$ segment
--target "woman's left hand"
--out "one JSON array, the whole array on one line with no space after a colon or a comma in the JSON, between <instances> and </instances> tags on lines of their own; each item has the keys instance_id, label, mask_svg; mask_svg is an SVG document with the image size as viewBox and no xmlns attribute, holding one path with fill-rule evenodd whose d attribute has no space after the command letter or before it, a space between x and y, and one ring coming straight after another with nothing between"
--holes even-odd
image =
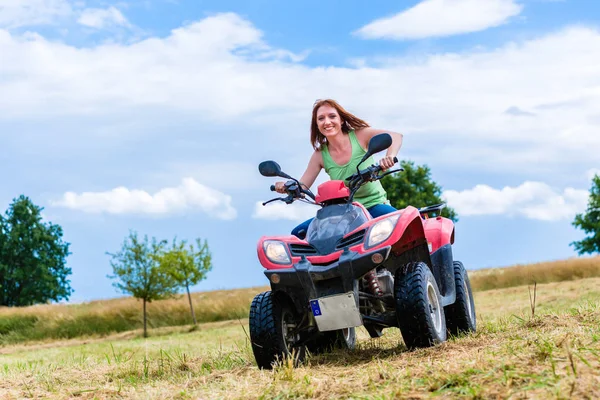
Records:
<instances>
[{"instance_id":1,"label":"woman's left hand","mask_svg":"<svg viewBox=\"0 0 600 400\"><path fill-rule=\"evenodd\" d=\"M394 157L392 156L386 156L382 158L379 163L382 168L383 171L385 171L393 167L395 163L394 161Z\"/></svg>"}]
</instances>

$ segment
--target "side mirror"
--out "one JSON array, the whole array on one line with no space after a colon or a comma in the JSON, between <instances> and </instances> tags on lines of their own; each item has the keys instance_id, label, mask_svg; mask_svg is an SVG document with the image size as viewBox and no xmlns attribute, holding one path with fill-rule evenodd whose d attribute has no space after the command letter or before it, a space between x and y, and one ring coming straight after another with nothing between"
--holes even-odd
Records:
<instances>
[{"instance_id":1,"label":"side mirror","mask_svg":"<svg viewBox=\"0 0 600 400\"><path fill-rule=\"evenodd\" d=\"M391 146L392 142L391 134L386 133L382 133L372 137L369 142L367 151L357 166L357 172L358 170L358 166L368 158L374 154L384 150Z\"/></svg>"},{"instance_id":2,"label":"side mirror","mask_svg":"<svg viewBox=\"0 0 600 400\"><path fill-rule=\"evenodd\" d=\"M281 172L281 168L279 164L274 161L264 161L259 164L259 172L264 176L271 177L278 176Z\"/></svg>"},{"instance_id":3,"label":"side mirror","mask_svg":"<svg viewBox=\"0 0 600 400\"><path fill-rule=\"evenodd\" d=\"M368 145L368 150L369 156L384 150L391 146L392 142L391 134L385 133L381 133L371 138Z\"/></svg>"},{"instance_id":4,"label":"side mirror","mask_svg":"<svg viewBox=\"0 0 600 400\"><path fill-rule=\"evenodd\" d=\"M264 161L259 164L259 171L263 176L272 177L279 176L288 179L294 179L285 173L281 171L279 164L274 161Z\"/></svg>"}]
</instances>

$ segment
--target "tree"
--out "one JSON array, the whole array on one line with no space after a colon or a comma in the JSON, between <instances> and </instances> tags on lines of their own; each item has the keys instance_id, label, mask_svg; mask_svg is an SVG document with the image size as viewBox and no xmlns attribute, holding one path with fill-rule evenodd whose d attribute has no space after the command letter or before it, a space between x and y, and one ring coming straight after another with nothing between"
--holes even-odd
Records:
<instances>
[{"instance_id":1,"label":"tree","mask_svg":"<svg viewBox=\"0 0 600 400\"><path fill-rule=\"evenodd\" d=\"M413 161L401 161L400 165L405 171L386 176L381 181L388 195L391 205L398 209L402 209L410 205L419 208L444 202L441 198L442 189L431 179L430 170L426 165L420 166L415 166ZM442 211L442 216L449 218L456 222L458 218L456 213L452 208L446 207Z\"/></svg>"},{"instance_id":2,"label":"tree","mask_svg":"<svg viewBox=\"0 0 600 400\"><path fill-rule=\"evenodd\" d=\"M592 184L590 191L587 208L585 213L576 215L572 225L583 230L589 236L579 241L572 242L571 244L580 255L587 254L600 253L600 175L595 175L592 179Z\"/></svg>"},{"instance_id":3,"label":"tree","mask_svg":"<svg viewBox=\"0 0 600 400\"><path fill-rule=\"evenodd\" d=\"M67 300L73 291L67 278L71 273L71 269L66 264L66 259L69 254L69 244L62 240L63 231L59 225L43 222L41 214L42 208L34 204L28 197L22 195L11 203L4 216L0 216L0 305L7 306L25 306L52 301Z\"/></svg>"},{"instance_id":4,"label":"tree","mask_svg":"<svg viewBox=\"0 0 600 400\"><path fill-rule=\"evenodd\" d=\"M111 256L111 264L114 275L108 275L112 279L119 279L112 285L124 293L130 294L136 298L141 299L143 303L143 317L144 337L147 337L147 316L146 303L171 297L176 293L177 284L165 268L161 265L160 260L166 244L164 240L159 242L153 237L150 244L146 235L143 240L139 239L136 232L131 232L125 240L120 251L114 254L106 253Z\"/></svg>"},{"instance_id":5,"label":"tree","mask_svg":"<svg viewBox=\"0 0 600 400\"><path fill-rule=\"evenodd\" d=\"M189 287L196 284L205 278L207 273L211 270L211 255L206 240L202 243L201 239L196 239L196 247L192 244L187 245L186 240L179 243L175 239L170 250L164 253L161 259L162 265L168 270L172 277L177 283L179 287L185 287L187 294L194 326L197 324L190 292Z\"/></svg>"}]
</instances>

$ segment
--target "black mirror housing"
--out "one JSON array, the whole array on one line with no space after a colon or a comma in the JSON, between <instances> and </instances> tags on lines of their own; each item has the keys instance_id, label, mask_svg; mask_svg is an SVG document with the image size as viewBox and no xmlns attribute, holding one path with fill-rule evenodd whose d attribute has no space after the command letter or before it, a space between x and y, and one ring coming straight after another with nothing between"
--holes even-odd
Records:
<instances>
[{"instance_id":1,"label":"black mirror housing","mask_svg":"<svg viewBox=\"0 0 600 400\"><path fill-rule=\"evenodd\" d=\"M369 142L368 146L368 150L369 156L384 150L391 146L392 142L391 134L386 133L382 133L372 137Z\"/></svg>"},{"instance_id":2,"label":"black mirror housing","mask_svg":"<svg viewBox=\"0 0 600 400\"><path fill-rule=\"evenodd\" d=\"M386 133L382 133L376 135L371 138L369 142L367 151L357 166L357 172L361 163L374 154L384 150L391 146L392 142L391 134Z\"/></svg>"},{"instance_id":3,"label":"black mirror housing","mask_svg":"<svg viewBox=\"0 0 600 400\"><path fill-rule=\"evenodd\" d=\"M259 172L264 176L271 177L280 176L281 172L281 168L277 162L273 161L264 161L259 164Z\"/></svg>"}]
</instances>

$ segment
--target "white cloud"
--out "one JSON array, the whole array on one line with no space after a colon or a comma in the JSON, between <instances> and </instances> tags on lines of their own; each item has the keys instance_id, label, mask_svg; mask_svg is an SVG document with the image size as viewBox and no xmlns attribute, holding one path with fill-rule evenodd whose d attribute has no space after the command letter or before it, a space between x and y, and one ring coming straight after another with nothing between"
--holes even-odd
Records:
<instances>
[{"instance_id":1,"label":"white cloud","mask_svg":"<svg viewBox=\"0 0 600 400\"><path fill-rule=\"evenodd\" d=\"M112 26L120 26L129 27L130 24L126 18L117 8L110 6L109 8L105 9L90 8L83 10L77 22L82 25L98 29L101 29Z\"/></svg>"},{"instance_id":2,"label":"white cloud","mask_svg":"<svg viewBox=\"0 0 600 400\"><path fill-rule=\"evenodd\" d=\"M49 24L62 17L68 16L73 12L67 0L0 0L0 27L10 28L16 28L26 26L32 26Z\"/></svg>"},{"instance_id":3,"label":"white cloud","mask_svg":"<svg viewBox=\"0 0 600 400\"><path fill-rule=\"evenodd\" d=\"M288 64L272 61L289 58L289 52L276 52L261 41L261 33L249 23L234 14L222 14L175 30L165 39L153 38L130 44L108 44L90 48L80 49L56 42L51 42L38 35L13 36L0 30L0 52L13 62L0 65L0 76L7 72L11 80L0 80L0 91L9 90L14 96L0 99L0 120L4 117L30 115L32 109L38 109L38 115L59 114L80 114L117 112L125 107L145 107L156 106L187 111L200 111L205 118L211 119L244 115L280 103L282 96L276 88L286 88L293 71Z\"/></svg>"},{"instance_id":4,"label":"white cloud","mask_svg":"<svg viewBox=\"0 0 600 400\"><path fill-rule=\"evenodd\" d=\"M487 185L477 185L472 189L461 191L447 190L442 194L449 206L455 209L459 215L467 216L480 215L519 215L531 219L553 221L572 218L575 214L585 210L589 193L585 190L566 188L561 192L555 190L547 184L539 182L526 182L516 187L505 187L501 189L495 189Z\"/></svg>"},{"instance_id":5,"label":"white cloud","mask_svg":"<svg viewBox=\"0 0 600 400\"><path fill-rule=\"evenodd\" d=\"M592 168L586 172L586 176L588 180L592 180L596 174L597 175L600 176L600 169L594 168Z\"/></svg>"},{"instance_id":6,"label":"white cloud","mask_svg":"<svg viewBox=\"0 0 600 400\"><path fill-rule=\"evenodd\" d=\"M261 201L255 204L255 209L252 217L256 219L274 220L278 220L282 219L300 222L313 218L316 214L319 208L318 206L308 204L300 202L295 202L289 205L283 202L274 202L263 206Z\"/></svg>"},{"instance_id":7,"label":"white cloud","mask_svg":"<svg viewBox=\"0 0 600 400\"><path fill-rule=\"evenodd\" d=\"M523 7L514 0L424 0L411 8L393 16L376 20L359 29L356 33L363 38L412 39L447 36L480 31L506 23L508 19L519 14Z\"/></svg>"},{"instance_id":8,"label":"white cloud","mask_svg":"<svg viewBox=\"0 0 600 400\"><path fill-rule=\"evenodd\" d=\"M513 106L511 107L509 107L505 112L506 114L516 116L535 116L535 114L521 109L517 107Z\"/></svg>"},{"instance_id":9,"label":"white cloud","mask_svg":"<svg viewBox=\"0 0 600 400\"><path fill-rule=\"evenodd\" d=\"M375 126L400 131L406 134L405 148L409 155L413 139L448 144L430 147L428 155L439 163L485 167L503 165L519 170L537 156L535 166L555 167L557 159L588 163L597 159L600 137L597 133L600 87L600 31L583 27L573 27L532 39L474 52L431 54L418 58L386 59L383 63L352 68L334 67L311 67L299 63L284 50L270 48L263 40L261 32L249 22L234 14L220 14L172 31L166 38L154 37L132 43L106 44L88 48L78 48L46 39L37 34L16 35L0 30L0 53L12 62L0 64L0 92L12 95L0 97L0 131L2 121L34 121L42 116L62 117L95 115L106 116L107 125L113 115L137 115L136 124L152 126L159 117L163 126L168 126L174 112L188 116L203 126L215 121L246 129L246 124L259 124L263 127L285 126L289 141L307 144L306 121L315 98L332 96ZM81 136L96 128L95 124L80 129ZM197 132L205 138L212 134L207 129ZM62 133L55 131L57 141Z\"/></svg>"},{"instance_id":10,"label":"white cloud","mask_svg":"<svg viewBox=\"0 0 600 400\"><path fill-rule=\"evenodd\" d=\"M267 189L271 182L265 182L264 178L260 176L257 166L253 163L234 161L204 162L196 160L193 162L182 162L178 160L159 171L155 176L162 181L171 180L173 176L181 176L185 175L198 176L202 176L203 183L219 190L227 190L231 192L246 192L250 189L260 187Z\"/></svg>"},{"instance_id":11,"label":"white cloud","mask_svg":"<svg viewBox=\"0 0 600 400\"><path fill-rule=\"evenodd\" d=\"M80 194L69 192L65 193L60 201L51 202L51 206L64 207L90 213L129 214L139 214L162 215L198 210L224 220L230 220L235 218L237 214L236 210L231 206L231 197L221 192L199 183L192 178L184 178L180 186L161 189L153 194L142 190L120 187L104 192L84 192Z\"/></svg>"}]
</instances>

